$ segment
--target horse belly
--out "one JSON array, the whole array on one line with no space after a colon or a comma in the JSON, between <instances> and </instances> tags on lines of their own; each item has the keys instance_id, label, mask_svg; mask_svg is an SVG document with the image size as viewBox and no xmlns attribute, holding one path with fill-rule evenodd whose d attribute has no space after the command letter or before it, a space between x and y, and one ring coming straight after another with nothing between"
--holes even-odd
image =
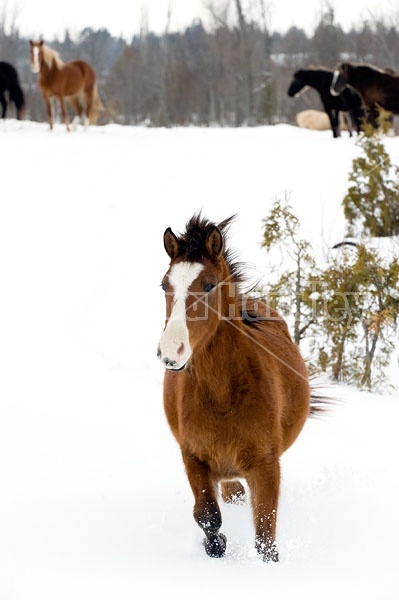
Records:
<instances>
[{"instance_id":1,"label":"horse belly","mask_svg":"<svg viewBox=\"0 0 399 600\"><path fill-rule=\"evenodd\" d=\"M84 80L80 73L77 73L76 77L69 76L65 81L63 90L66 97L73 97L77 95L82 89L84 85Z\"/></svg>"},{"instance_id":2,"label":"horse belly","mask_svg":"<svg viewBox=\"0 0 399 600\"><path fill-rule=\"evenodd\" d=\"M201 461L209 465L210 470L216 479L231 479L239 477L245 477L248 471L270 454L273 445L272 439L267 433L267 425L257 418L256 422L249 418L243 419L242 415L218 416L201 414L200 420L188 418L180 419L180 437L181 445L186 448Z\"/></svg>"},{"instance_id":3,"label":"horse belly","mask_svg":"<svg viewBox=\"0 0 399 600\"><path fill-rule=\"evenodd\" d=\"M227 480L234 479L238 477L244 477L245 475L239 463L236 450L228 446L221 448L209 448L198 446L195 451L195 454L200 461L206 463L209 467L214 477L219 480Z\"/></svg>"}]
</instances>

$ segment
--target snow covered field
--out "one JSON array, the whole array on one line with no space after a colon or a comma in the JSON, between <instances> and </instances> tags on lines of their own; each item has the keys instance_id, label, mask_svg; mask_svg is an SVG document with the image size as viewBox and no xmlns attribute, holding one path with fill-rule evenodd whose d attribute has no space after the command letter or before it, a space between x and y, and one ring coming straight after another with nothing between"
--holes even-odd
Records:
<instances>
[{"instance_id":1,"label":"snow covered field","mask_svg":"<svg viewBox=\"0 0 399 600\"><path fill-rule=\"evenodd\" d=\"M164 321L164 300L159 284L168 264L161 237L167 225L180 232L189 216L200 209L214 222L238 212L230 241L256 278L267 271L268 255L260 248L262 221L276 197L291 193L290 201L321 261L345 232L341 203L353 157L359 153L355 138L333 139L330 132L311 132L284 125L249 129L151 129L109 126L67 134L61 124L50 134L48 125L10 120L0 124L0 600L121 600L137 598L270 598L392 600L398 598L399 481L398 468L399 391L379 396L338 385L326 391L344 399L326 417L308 422L298 440L282 459L282 486L278 524L279 564L264 564L255 556L249 506L222 506L228 545L225 559L208 559L201 545L202 533L192 519L192 498L177 446L164 419L162 400L163 369L155 354ZM399 164L399 138L386 138L385 143L395 162ZM392 383L399 384L397 361L392 367Z\"/></svg>"}]
</instances>

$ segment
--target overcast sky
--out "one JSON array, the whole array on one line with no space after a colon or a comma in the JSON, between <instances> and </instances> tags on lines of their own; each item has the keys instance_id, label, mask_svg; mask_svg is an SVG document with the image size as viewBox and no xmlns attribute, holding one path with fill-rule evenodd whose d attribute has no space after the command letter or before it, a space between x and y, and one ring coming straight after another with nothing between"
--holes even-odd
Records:
<instances>
[{"instance_id":1,"label":"overcast sky","mask_svg":"<svg viewBox=\"0 0 399 600\"><path fill-rule=\"evenodd\" d=\"M147 13L149 29L159 33L165 29L167 10L170 0L0 0L1 14L4 9L9 23L12 19L23 35L51 39L57 36L62 37L67 28L73 36L87 26L94 29L105 28L115 36L121 35L128 39L139 30L143 12ZM265 4L269 7L269 21L271 29L283 32L293 25L301 27L311 34L326 3L321 0L266 0ZM364 19L369 19L374 15L398 14L398 3L393 0L333 0L337 21L346 30L352 26L361 24ZM171 30L181 29L190 24L197 18L201 18L206 25L209 15L204 5L210 0L172 0L172 9ZM249 0L242 0L244 8ZM216 4L224 0L212 0ZM253 5L257 5L257 0L252 0Z\"/></svg>"}]
</instances>

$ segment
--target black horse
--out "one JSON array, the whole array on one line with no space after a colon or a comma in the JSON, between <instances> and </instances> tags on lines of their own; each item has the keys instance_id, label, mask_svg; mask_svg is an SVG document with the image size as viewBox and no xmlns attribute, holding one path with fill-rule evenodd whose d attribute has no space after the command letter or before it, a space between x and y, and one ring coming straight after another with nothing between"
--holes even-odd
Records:
<instances>
[{"instance_id":1,"label":"black horse","mask_svg":"<svg viewBox=\"0 0 399 600\"><path fill-rule=\"evenodd\" d=\"M381 69L372 65L365 64L345 63L340 63L335 70L330 90L332 94L340 97L345 90L349 89L353 89L360 95L368 121L375 127L378 127L377 119L379 114L379 107L394 114L399 114L399 74L391 69Z\"/></svg>"},{"instance_id":2,"label":"black horse","mask_svg":"<svg viewBox=\"0 0 399 600\"><path fill-rule=\"evenodd\" d=\"M7 109L7 101L5 93L8 92L9 100L14 103L17 113L17 119L23 118L25 110L25 100L22 88L21 88L17 72L13 66L6 62L0 62L0 103L2 107L2 111L1 118L5 118Z\"/></svg>"},{"instance_id":3,"label":"black horse","mask_svg":"<svg viewBox=\"0 0 399 600\"><path fill-rule=\"evenodd\" d=\"M357 93L349 88L345 88L339 95L332 95L330 89L333 79L334 71L324 68L312 68L302 69L294 73L294 78L289 87L287 92L290 97L294 97L306 87L314 88L319 94L325 111L329 118L334 138L340 136L339 123L339 111L349 113L350 121L347 120L349 135L352 135L352 128L355 128L358 133L361 131L362 122L364 118L361 99Z\"/></svg>"}]
</instances>

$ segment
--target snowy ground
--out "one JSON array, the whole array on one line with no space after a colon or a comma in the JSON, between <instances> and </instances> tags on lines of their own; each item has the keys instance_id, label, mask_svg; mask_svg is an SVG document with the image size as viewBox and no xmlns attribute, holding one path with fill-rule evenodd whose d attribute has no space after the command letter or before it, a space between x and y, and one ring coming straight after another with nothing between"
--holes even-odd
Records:
<instances>
[{"instance_id":1,"label":"snowy ground","mask_svg":"<svg viewBox=\"0 0 399 600\"><path fill-rule=\"evenodd\" d=\"M326 418L308 421L299 439L281 460L283 477L278 525L279 565L265 565L254 555L251 517L248 506L223 507L224 531L228 538L227 556L219 560L207 558L201 545L202 534L191 517L192 499L177 447L167 427L162 408L162 367L156 359L156 345L163 326L164 300L158 285L168 264L161 238L167 225L180 232L191 213L200 209L215 222L238 212L230 241L256 277L267 271L268 255L260 249L261 221L275 198L291 192L291 202L321 260L333 243L342 240L344 225L341 203L353 157L359 153L355 138L332 139L330 132L317 133L284 126L244 129L151 129L108 126L67 134L61 124L51 134L46 125L11 120L0 124L1 195L0 200L0 600L69 600L151 598L255 597L279 599L357 598L375 600L398 599L399 481L397 463L398 449L399 393L373 395L340 385L328 391L344 399ZM386 138L386 147L399 164L399 138ZM399 383L397 363L393 363L392 383Z\"/></svg>"}]
</instances>

